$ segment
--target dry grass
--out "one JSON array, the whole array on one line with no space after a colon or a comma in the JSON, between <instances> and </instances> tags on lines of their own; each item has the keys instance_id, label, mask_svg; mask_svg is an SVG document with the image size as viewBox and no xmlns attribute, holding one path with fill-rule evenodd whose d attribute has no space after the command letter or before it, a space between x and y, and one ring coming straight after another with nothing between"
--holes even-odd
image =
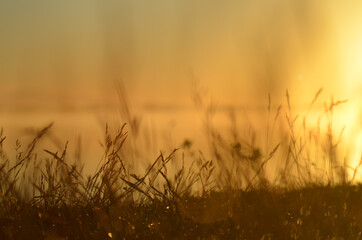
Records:
<instances>
[{"instance_id":1,"label":"dry grass","mask_svg":"<svg viewBox=\"0 0 362 240\"><path fill-rule=\"evenodd\" d=\"M213 108L205 105L205 124L212 158L207 159L202 152L193 150L191 140L186 140L181 148L173 150L168 155L160 154L140 175L134 172L130 150L125 148L128 134L124 123L117 132L112 132L106 127L103 145L104 154L95 173L90 176L84 176L81 163L67 158L67 143L63 149L55 152L39 146L39 140L46 135L52 125L48 125L36 133L33 140L25 147L18 141L16 145L16 157L9 157L2 148L6 138L2 130L0 136L0 239L152 239L362 239L362 212L360 206L362 199L362 187L354 182L360 165L354 168L353 176L348 176L347 165L338 159L338 147L342 134L336 138L333 133L333 109L344 101L331 101L325 106L326 126L324 133L318 121L315 129L309 129L306 123L309 111L302 119L302 124L297 124L299 117L292 112L290 94L286 92L287 106L285 116L286 126L278 142L272 142L276 127L283 115L283 107L279 106L273 111L270 96L268 106L268 118L266 134L266 146L257 146L253 137L246 140L241 137L237 129L235 116L231 115L231 136L219 131L212 123ZM130 122L131 133L138 134L140 122L131 116L129 108L123 107L126 117ZM277 175L274 179L268 178L267 167L273 160L278 163ZM39 160L37 151L44 151L48 156ZM310 105L310 110L320 94L319 89ZM137 142L133 140L131 147L137 148Z\"/></svg>"}]
</instances>

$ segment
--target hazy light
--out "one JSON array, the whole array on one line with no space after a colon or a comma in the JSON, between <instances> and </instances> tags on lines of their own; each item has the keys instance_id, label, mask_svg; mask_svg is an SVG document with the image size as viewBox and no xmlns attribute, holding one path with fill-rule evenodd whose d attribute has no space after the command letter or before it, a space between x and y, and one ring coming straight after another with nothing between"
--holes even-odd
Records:
<instances>
[{"instance_id":1,"label":"hazy light","mask_svg":"<svg viewBox=\"0 0 362 240\"><path fill-rule=\"evenodd\" d=\"M286 88L290 91L295 108L304 109L312 98L316 90L323 86L326 99L333 94L337 100L348 99L348 103L339 108L335 117L337 132L346 123L346 154L350 155L352 167L358 164L362 150L362 96L362 14L362 2L320 1L289 1L285 0L267 1L198 0L174 1L155 0L151 1L36 1L31 3L22 1L1 1L0 9L0 114L7 113L0 120L0 125L9 127L16 117L8 112L30 112L29 121L24 123L24 127L38 119L36 112L48 113L48 118L51 111L66 112L90 110L99 114L90 120L78 120L78 126L84 121L91 122L96 126L98 116L117 105L118 98L113 83L121 79L126 85L134 106L139 110L146 106L149 112L168 108L166 116L155 116L148 122L162 122L162 127L166 126L167 119L175 119L170 109L189 108L194 104L191 99L192 81L200 82L221 108L240 107L255 109L266 107L269 91L275 105L283 102ZM188 125L195 122L193 113L188 113L188 120L175 122L170 128L178 128L180 133L193 132ZM226 120L220 120L220 125L227 125ZM259 125L264 119L260 117L256 121Z\"/></svg>"}]
</instances>

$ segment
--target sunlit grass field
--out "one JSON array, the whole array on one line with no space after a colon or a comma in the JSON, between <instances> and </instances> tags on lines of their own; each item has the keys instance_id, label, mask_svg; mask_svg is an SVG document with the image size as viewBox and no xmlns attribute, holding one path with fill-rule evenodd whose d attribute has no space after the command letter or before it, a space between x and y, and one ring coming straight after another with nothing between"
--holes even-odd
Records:
<instances>
[{"instance_id":1,"label":"sunlit grass field","mask_svg":"<svg viewBox=\"0 0 362 240\"><path fill-rule=\"evenodd\" d=\"M264 138L267 142L262 146L256 144L254 131L247 138L241 135L234 117L230 117L231 133L224 132L214 126L212 120L213 106L198 103L205 113L205 127L209 150L207 154L195 148L186 135L184 143L178 148L166 153L161 153L149 164L139 170L134 152L142 152L136 142L143 136L137 135L141 123L123 106L126 122L115 130L106 126L102 145L104 153L94 174L84 174L81 158L69 156L68 143L61 149L54 151L42 145L41 141L48 133L53 124L41 128L27 144L17 141L14 147L16 151L15 156L8 155L2 146L7 141L5 128L0 133L0 239L362 239L362 185L357 181L362 160L353 167L339 151L339 145L343 138L343 129L334 129L333 120L334 108L343 108L344 101L329 100L316 123L307 124L309 111L318 99L322 90L318 90L304 117L294 113L288 91L286 93L286 104L273 108L270 97L266 106L268 113L267 125Z\"/></svg>"}]
</instances>

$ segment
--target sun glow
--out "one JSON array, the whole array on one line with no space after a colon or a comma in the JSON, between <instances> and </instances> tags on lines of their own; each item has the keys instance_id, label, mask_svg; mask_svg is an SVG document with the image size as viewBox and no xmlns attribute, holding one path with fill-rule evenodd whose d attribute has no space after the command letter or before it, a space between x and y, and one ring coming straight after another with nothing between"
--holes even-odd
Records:
<instances>
[{"instance_id":1,"label":"sun glow","mask_svg":"<svg viewBox=\"0 0 362 240\"><path fill-rule=\"evenodd\" d=\"M362 90L362 29L357 28L349 31L353 33L350 37L349 44L346 44L346 50L342 59L345 61L342 64L343 68L342 83L342 87L344 90L349 101L342 115L341 120L344 121L349 129L348 134L346 137L348 146L348 155L350 156L349 163L352 168L355 168L359 166L362 155L362 96L361 98ZM361 176L356 176L356 180L361 181Z\"/></svg>"}]
</instances>

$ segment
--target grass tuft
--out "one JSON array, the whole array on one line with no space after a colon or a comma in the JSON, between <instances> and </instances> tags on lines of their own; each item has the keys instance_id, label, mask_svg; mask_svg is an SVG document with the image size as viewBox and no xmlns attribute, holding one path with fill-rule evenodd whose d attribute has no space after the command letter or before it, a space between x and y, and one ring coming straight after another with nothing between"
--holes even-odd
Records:
<instances>
[{"instance_id":1,"label":"grass tuft","mask_svg":"<svg viewBox=\"0 0 362 240\"><path fill-rule=\"evenodd\" d=\"M128 106L122 107L128 121L116 131L110 131L106 124L103 146L104 153L95 172L87 177L83 173L83 166L78 159L68 159L68 141L63 148L55 151L40 146L40 140L47 135L53 124L48 125L36 132L31 142L24 148L20 141L15 142L16 155L10 158L2 148L7 139L2 128L0 134L0 239L204 239L362 239L362 211L360 205L362 198L362 185L355 183L362 159L354 169L352 176L348 175L350 167L339 158L338 149L344 128L336 138L333 123L334 108L347 101L335 101L332 97L329 104L325 103L325 111L313 128L307 126L308 115L321 93L319 88L304 117L293 112L290 94L286 91L287 109L283 120L281 104L275 110L268 94L266 146L258 145L256 139L257 134L250 126L248 139L244 139L238 131L236 115L231 113L232 130L230 136L214 126L212 121L215 105L203 106L202 98L198 98L198 106L205 109L205 127L210 149L209 158L203 152L194 150L192 140L186 139L180 149L174 149L168 154L161 153L141 173L134 170L134 159L126 145L129 133L125 130L130 126L131 134L139 135L140 121L133 117ZM128 102L123 93L123 86L118 86L121 102ZM272 178L269 174L272 165L278 174ZM321 128L322 116L326 119L326 128ZM40 158L38 152L41 148L46 155ZM276 131L282 137L275 142ZM137 142L132 140L132 148L137 147Z\"/></svg>"}]
</instances>

